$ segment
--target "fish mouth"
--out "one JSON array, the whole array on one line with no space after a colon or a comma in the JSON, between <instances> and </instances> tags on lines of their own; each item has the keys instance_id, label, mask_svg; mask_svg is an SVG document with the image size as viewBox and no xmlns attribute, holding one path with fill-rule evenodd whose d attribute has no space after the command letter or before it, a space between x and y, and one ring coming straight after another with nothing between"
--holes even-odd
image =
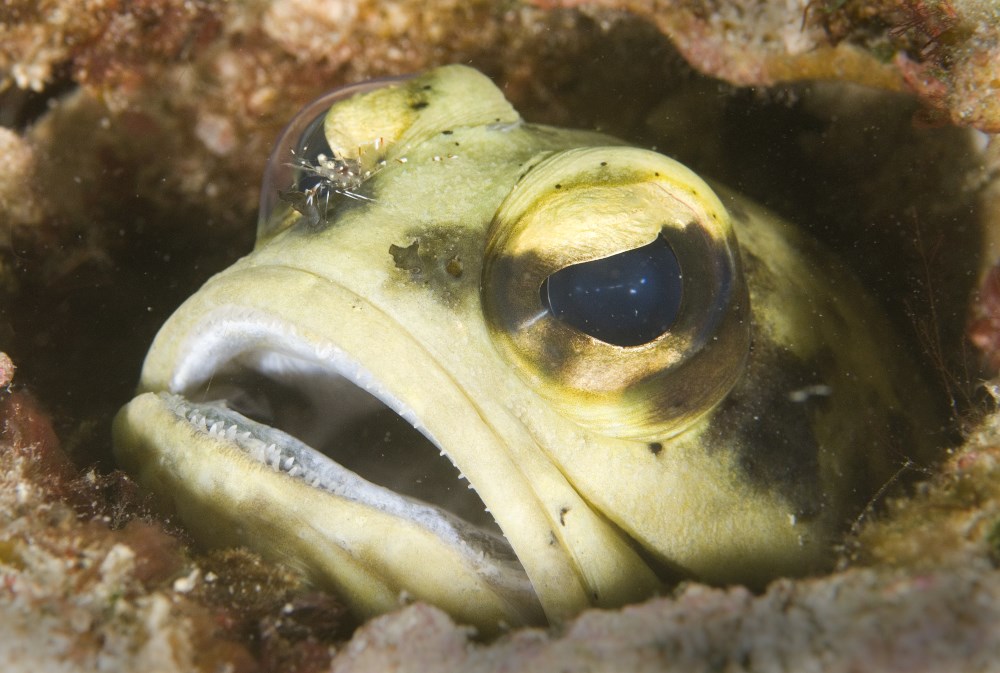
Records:
<instances>
[{"instance_id":1,"label":"fish mouth","mask_svg":"<svg viewBox=\"0 0 1000 673\"><path fill-rule=\"evenodd\" d=\"M515 555L482 500L412 410L393 397L359 367L342 357L326 357L291 347L284 339L281 345L270 341L253 350L237 353L197 389L181 391L194 413L205 416L207 420L196 419L199 427L212 418L272 446L284 456L277 470L319 486L332 473L356 476L342 487L359 494L373 485L438 510L484 540L491 540L490 546L511 556ZM254 452L253 457L261 463L275 458Z\"/></svg>"},{"instance_id":2,"label":"fish mouth","mask_svg":"<svg viewBox=\"0 0 1000 673\"><path fill-rule=\"evenodd\" d=\"M302 336L293 325L247 314L214 321L215 328L198 330L185 344L166 389L146 388L188 432L214 445L236 451L271 472L306 485L313 491L330 495L328 507L338 507L343 500L417 528L448 550L504 608L499 624L545 623L541 604L517 555L479 496L410 404L397 397L362 365L342 349ZM435 597L410 588L402 581L399 593L435 602ZM315 575L308 562L295 564ZM364 616L374 612L364 607L358 611ZM245 540L246 545L256 548L255 540ZM479 624L490 631L496 624ZM281 550L270 555L281 557L286 553Z\"/></svg>"}]
</instances>

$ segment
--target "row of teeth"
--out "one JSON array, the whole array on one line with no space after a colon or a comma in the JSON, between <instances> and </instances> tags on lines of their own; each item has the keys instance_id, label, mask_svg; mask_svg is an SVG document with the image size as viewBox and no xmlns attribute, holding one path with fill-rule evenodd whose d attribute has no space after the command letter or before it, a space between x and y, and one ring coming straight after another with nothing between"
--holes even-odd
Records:
<instances>
[{"instance_id":1,"label":"row of teeth","mask_svg":"<svg viewBox=\"0 0 1000 673\"><path fill-rule=\"evenodd\" d=\"M287 451L280 448L274 443L266 443L254 436L252 432L240 428L238 424L234 423L228 425L223 421L218 420L212 421L204 414L184 404L180 411L188 422L210 436L221 439L238 446L252 459L278 472L285 473L292 477L301 478L310 486L335 491L336 485L325 480L319 475L313 472L307 475L307 469L296 463L296 457ZM464 474L459 473L458 478L467 482L468 490L475 490L474 486L468 482ZM445 451L439 449L439 456L446 457Z\"/></svg>"},{"instance_id":2,"label":"row of teeth","mask_svg":"<svg viewBox=\"0 0 1000 673\"><path fill-rule=\"evenodd\" d=\"M210 436L222 439L239 447L253 460L275 471L297 478L303 479L309 486L332 491L336 490L336 485L314 472L307 472L307 468L296 462L296 457L274 443L266 443L254 436L252 432L242 429L235 423L227 425L224 421L212 421L205 415L196 410L188 409L185 418L193 425Z\"/></svg>"},{"instance_id":3,"label":"row of teeth","mask_svg":"<svg viewBox=\"0 0 1000 673\"><path fill-rule=\"evenodd\" d=\"M311 487L323 489L336 495L344 495L345 484L337 478L337 473L328 474L309 465L308 455L305 464L289 449L276 444L263 441L252 432L236 423L212 418L201 410L179 399L174 399L175 413L209 436L239 447L248 457L274 471L300 479ZM451 543L461 546L478 564L482 564L480 571L498 580L500 569L494 565L498 555L505 557L514 555L504 541L501 547L497 542L504 539L491 533L475 543L468 539L469 529L460 534L450 523L448 536ZM471 483L467 483L467 488L475 490ZM438 514L430 517L439 522ZM427 509L437 509L426 504ZM484 544L492 550L489 554ZM461 479L466 480L465 475L460 475Z\"/></svg>"}]
</instances>

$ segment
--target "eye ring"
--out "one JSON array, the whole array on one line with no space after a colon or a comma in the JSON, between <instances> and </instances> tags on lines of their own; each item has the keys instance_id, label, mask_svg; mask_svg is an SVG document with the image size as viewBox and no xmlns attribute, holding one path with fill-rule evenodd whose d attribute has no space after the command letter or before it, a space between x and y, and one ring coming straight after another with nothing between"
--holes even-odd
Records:
<instances>
[{"instance_id":1,"label":"eye ring","mask_svg":"<svg viewBox=\"0 0 1000 673\"><path fill-rule=\"evenodd\" d=\"M605 435L646 440L668 437L681 431L723 399L741 374L750 345L749 300L740 265L737 244L726 210L709 186L684 166L657 153L630 147L595 147L570 150L540 157L499 206L488 233L481 284L481 302L494 343L524 380L571 419ZM650 340L624 345L606 342L557 317L545 304L540 291L547 280L568 267L614 257L649 245L662 238L676 257L683 271L683 298L667 330Z\"/></svg>"}]
</instances>

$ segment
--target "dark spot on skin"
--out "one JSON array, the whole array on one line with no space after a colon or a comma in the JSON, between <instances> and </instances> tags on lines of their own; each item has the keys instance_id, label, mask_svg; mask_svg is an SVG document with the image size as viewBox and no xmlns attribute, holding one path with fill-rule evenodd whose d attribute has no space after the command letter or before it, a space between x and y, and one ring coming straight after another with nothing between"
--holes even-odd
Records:
<instances>
[{"instance_id":1,"label":"dark spot on skin","mask_svg":"<svg viewBox=\"0 0 1000 673\"><path fill-rule=\"evenodd\" d=\"M404 232L408 240L418 240L420 244L417 254L422 285L432 298L448 306L455 307L465 302L478 298L478 283L482 258L483 240L480 236L469 235L467 228L455 222L441 222L431 227L415 227Z\"/></svg>"},{"instance_id":2,"label":"dark spot on skin","mask_svg":"<svg viewBox=\"0 0 1000 673\"><path fill-rule=\"evenodd\" d=\"M450 130L445 130L441 132L444 135L452 135L454 131Z\"/></svg>"},{"instance_id":3,"label":"dark spot on skin","mask_svg":"<svg viewBox=\"0 0 1000 673\"><path fill-rule=\"evenodd\" d=\"M418 101L410 105L411 109L416 110L420 110L425 108L429 106L429 102L425 101Z\"/></svg>"},{"instance_id":4,"label":"dark spot on skin","mask_svg":"<svg viewBox=\"0 0 1000 673\"><path fill-rule=\"evenodd\" d=\"M656 177L660 177L660 173L658 172L654 172L654 176Z\"/></svg>"},{"instance_id":5,"label":"dark spot on skin","mask_svg":"<svg viewBox=\"0 0 1000 673\"><path fill-rule=\"evenodd\" d=\"M562 185L560 184L556 184L555 187L556 190L561 189Z\"/></svg>"},{"instance_id":6,"label":"dark spot on skin","mask_svg":"<svg viewBox=\"0 0 1000 673\"><path fill-rule=\"evenodd\" d=\"M446 264L445 268L448 274L455 278L461 278L463 271L463 266L461 260L457 256L450 259Z\"/></svg>"},{"instance_id":7,"label":"dark spot on skin","mask_svg":"<svg viewBox=\"0 0 1000 673\"><path fill-rule=\"evenodd\" d=\"M602 161L601 163L600 161L600 166L605 167L608 165L606 161Z\"/></svg>"},{"instance_id":8,"label":"dark spot on skin","mask_svg":"<svg viewBox=\"0 0 1000 673\"><path fill-rule=\"evenodd\" d=\"M652 442L648 444L648 448L652 454L652 455L657 456L661 453L663 447L662 443L658 442Z\"/></svg>"},{"instance_id":9,"label":"dark spot on skin","mask_svg":"<svg viewBox=\"0 0 1000 673\"><path fill-rule=\"evenodd\" d=\"M829 402L824 398L810 398L805 401L794 401L788 396L791 392L825 384L816 373L824 369L816 363L803 361L788 351L765 344L756 344L744 375L718 408L706 438L707 445L737 452L737 464L744 480L764 491L778 493L787 499L799 519L808 520L819 515L823 507L824 494L821 481L819 455L820 449L814 430L820 406Z\"/></svg>"},{"instance_id":10,"label":"dark spot on skin","mask_svg":"<svg viewBox=\"0 0 1000 673\"><path fill-rule=\"evenodd\" d=\"M571 509L567 507L560 508L559 516L560 524L565 527L565 516Z\"/></svg>"},{"instance_id":11,"label":"dark spot on skin","mask_svg":"<svg viewBox=\"0 0 1000 673\"><path fill-rule=\"evenodd\" d=\"M556 546L557 544L557 539L553 531L550 530L549 537L549 546Z\"/></svg>"},{"instance_id":12,"label":"dark spot on skin","mask_svg":"<svg viewBox=\"0 0 1000 673\"><path fill-rule=\"evenodd\" d=\"M424 85L421 90L424 91L431 91L432 89L432 85L428 84L426 85Z\"/></svg>"},{"instance_id":13,"label":"dark spot on skin","mask_svg":"<svg viewBox=\"0 0 1000 673\"><path fill-rule=\"evenodd\" d=\"M389 253L393 258L395 266L399 269L418 274L422 272L423 266L418 253L419 247L419 241L415 241L408 246L403 247L391 244L389 248Z\"/></svg>"}]
</instances>

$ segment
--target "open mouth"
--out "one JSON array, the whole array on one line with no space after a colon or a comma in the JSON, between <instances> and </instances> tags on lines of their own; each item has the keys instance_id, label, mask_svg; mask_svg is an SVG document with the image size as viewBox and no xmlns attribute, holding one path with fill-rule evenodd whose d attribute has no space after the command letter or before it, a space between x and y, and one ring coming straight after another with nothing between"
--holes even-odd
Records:
<instances>
[{"instance_id":1,"label":"open mouth","mask_svg":"<svg viewBox=\"0 0 1000 673\"><path fill-rule=\"evenodd\" d=\"M288 456L291 467L278 470L310 482L334 470L356 475L358 491L364 481L447 512L481 532L502 539L502 532L475 491L408 410L393 402L399 412L325 363L275 351L247 351L225 366L200 388L186 395L194 413L215 417L274 445Z\"/></svg>"},{"instance_id":2,"label":"open mouth","mask_svg":"<svg viewBox=\"0 0 1000 673\"><path fill-rule=\"evenodd\" d=\"M170 381L170 391L158 394L176 418L185 420L193 431L236 449L258 463L328 493L421 527L461 555L495 593L534 622L541 613L537 597L519 560L479 496L412 410L341 349L328 345L320 348L298 334L293 326L255 316L228 317L221 326L202 331L188 343Z\"/></svg>"}]
</instances>

